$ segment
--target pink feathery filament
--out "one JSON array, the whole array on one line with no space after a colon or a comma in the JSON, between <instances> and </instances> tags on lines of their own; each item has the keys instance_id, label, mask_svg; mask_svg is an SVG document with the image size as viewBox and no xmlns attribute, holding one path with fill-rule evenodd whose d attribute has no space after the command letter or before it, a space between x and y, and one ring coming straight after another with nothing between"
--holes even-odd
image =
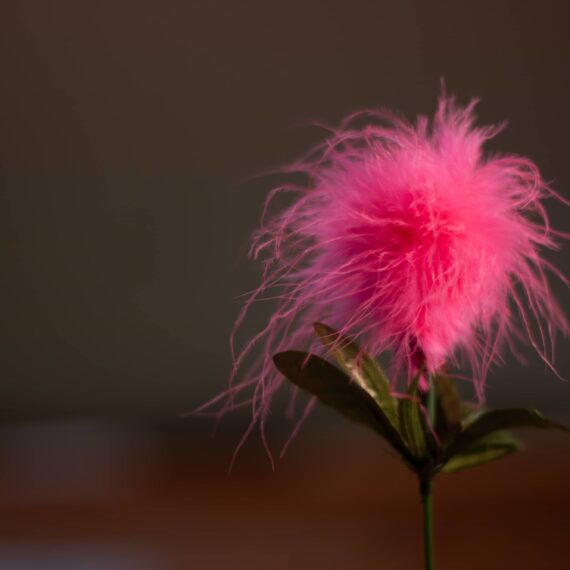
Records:
<instances>
[{"instance_id":1,"label":"pink feathery filament","mask_svg":"<svg viewBox=\"0 0 570 570\"><path fill-rule=\"evenodd\" d=\"M253 422L265 426L270 400L283 381L273 367L271 355L286 349L314 350L312 322L323 321L360 342L364 350L376 356L385 351L392 352L393 373L403 372L406 377L422 363L433 373L447 363L467 362L480 400L489 364L498 358L503 344L523 335L551 367L555 331L567 332L567 323L550 290L546 273L560 274L541 256L544 248L556 249L556 237L564 237L551 229L541 200L551 197L560 198L544 183L534 162L514 155L485 156L482 145L501 128L474 126L474 102L463 109L444 94L432 122L422 116L412 125L388 113L371 112L350 116L324 143L286 170L306 173L309 183L304 187L287 186L273 191L267 201L283 191L295 193L290 205L271 218L267 203L261 228L256 232L251 250L253 257L264 260L263 281L247 301L235 327L239 328L252 302L271 297L276 306L265 327L235 355L234 375L258 344L261 348L260 355L238 384L233 383L221 413L239 404L241 388L253 387ZM369 117L370 121L363 129L353 126L356 118Z\"/></svg>"}]
</instances>

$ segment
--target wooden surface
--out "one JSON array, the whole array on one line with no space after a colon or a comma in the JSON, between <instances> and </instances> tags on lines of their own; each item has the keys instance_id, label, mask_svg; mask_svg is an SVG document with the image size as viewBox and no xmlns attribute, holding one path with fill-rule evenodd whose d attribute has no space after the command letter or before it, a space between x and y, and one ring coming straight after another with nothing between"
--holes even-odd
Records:
<instances>
[{"instance_id":1,"label":"wooden surface","mask_svg":"<svg viewBox=\"0 0 570 570\"><path fill-rule=\"evenodd\" d=\"M264 569L421 569L421 519L415 479L371 436L358 429L342 432L313 429L299 438L273 473L255 444L240 457L232 475L227 474L228 444L203 440L200 445L169 444L158 438L114 451L112 460L78 461L77 454L49 452L39 463L4 452L4 473L0 481L0 568L15 570L77 570ZM569 442L563 435L533 434L526 452L494 464L438 479L435 492L437 570L505 569L562 570L569 568L568 547L570 528ZM69 465L61 463L69 454Z\"/></svg>"}]
</instances>

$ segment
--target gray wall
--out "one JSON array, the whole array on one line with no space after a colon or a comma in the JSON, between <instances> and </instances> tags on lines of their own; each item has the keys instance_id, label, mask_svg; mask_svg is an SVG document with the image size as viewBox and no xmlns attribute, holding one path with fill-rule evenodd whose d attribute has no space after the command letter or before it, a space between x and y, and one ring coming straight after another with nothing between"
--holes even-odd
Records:
<instances>
[{"instance_id":1,"label":"gray wall","mask_svg":"<svg viewBox=\"0 0 570 570\"><path fill-rule=\"evenodd\" d=\"M482 97L478 115L487 123L508 119L510 126L490 148L531 155L558 190L570 198L570 84L568 10L564 1L527 2L484 0L479 2L371 1L161 1L6 1L1 9L0 155L3 270L0 415L4 418L87 414L156 417L173 417L217 392L224 384L229 364L228 333L240 303L235 298L256 283L257 269L245 259L248 238L259 216L261 200L275 179L248 179L249 175L289 161L321 135L314 129L297 127L313 119L335 121L356 108L379 105L398 109L410 117L433 111L442 77L463 102L474 94ZM547 376L535 358L528 369L515 364L494 373L489 392L491 399L566 409L570 400L570 386ZM559 227L569 231L568 210L552 204L552 218ZM569 341L560 343L559 369L570 378ZM552 258L567 271L570 259L567 249ZM567 309L570 301L567 291L557 284L556 291Z\"/></svg>"}]
</instances>

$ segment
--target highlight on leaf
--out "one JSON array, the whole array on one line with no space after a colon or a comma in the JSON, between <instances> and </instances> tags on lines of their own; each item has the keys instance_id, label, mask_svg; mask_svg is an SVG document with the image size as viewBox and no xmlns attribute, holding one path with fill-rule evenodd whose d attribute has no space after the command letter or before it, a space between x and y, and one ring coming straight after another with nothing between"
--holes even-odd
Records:
<instances>
[{"instance_id":1,"label":"highlight on leaf","mask_svg":"<svg viewBox=\"0 0 570 570\"><path fill-rule=\"evenodd\" d=\"M417 393L417 379L412 385L412 389L408 392L407 397L400 399L398 407L401 430L405 440L414 456L419 459L424 459L427 455L427 447L425 437L424 420Z\"/></svg>"},{"instance_id":2,"label":"highlight on leaf","mask_svg":"<svg viewBox=\"0 0 570 570\"><path fill-rule=\"evenodd\" d=\"M507 432L501 431L497 431L486 436L478 440L474 443L464 448L449 459L441 470L446 473L452 473L493 461L507 456L523 448L520 442Z\"/></svg>"},{"instance_id":3,"label":"highlight on leaf","mask_svg":"<svg viewBox=\"0 0 570 570\"><path fill-rule=\"evenodd\" d=\"M400 434L369 393L336 367L315 355L297 351L288 351L274 355L273 360L279 371L295 385L315 396L323 403L350 419L371 428L388 441L404 460L411 465L415 464L415 459L408 449Z\"/></svg>"},{"instance_id":4,"label":"highlight on leaf","mask_svg":"<svg viewBox=\"0 0 570 570\"><path fill-rule=\"evenodd\" d=\"M324 345L334 357L341 368L348 375L373 397L392 424L396 430L399 426L397 403L391 394L391 387L389 379L378 362L361 349L359 345L344 336L334 329L325 324L317 322L314 326L315 332Z\"/></svg>"},{"instance_id":5,"label":"highlight on leaf","mask_svg":"<svg viewBox=\"0 0 570 570\"><path fill-rule=\"evenodd\" d=\"M413 455L419 460L424 462L438 456L439 447L434 437L423 407L421 401L418 388L422 372L420 371L416 375L409 388L406 395L399 400L398 405L398 409L401 431L404 438Z\"/></svg>"}]
</instances>

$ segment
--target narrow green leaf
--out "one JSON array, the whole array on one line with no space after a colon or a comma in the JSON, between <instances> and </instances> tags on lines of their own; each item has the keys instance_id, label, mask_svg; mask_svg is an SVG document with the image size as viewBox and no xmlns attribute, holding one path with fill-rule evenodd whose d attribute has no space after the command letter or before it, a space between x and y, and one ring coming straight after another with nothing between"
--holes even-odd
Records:
<instances>
[{"instance_id":1,"label":"narrow green leaf","mask_svg":"<svg viewBox=\"0 0 570 570\"><path fill-rule=\"evenodd\" d=\"M441 470L447 473L453 473L468 468L483 464L505 457L518 450L522 447L519 441L506 432L502 431L498 431L488 435L450 458Z\"/></svg>"},{"instance_id":2,"label":"narrow green leaf","mask_svg":"<svg viewBox=\"0 0 570 570\"><path fill-rule=\"evenodd\" d=\"M414 459L399 433L392 425L382 410L367 392L336 367L324 360L314 355L296 351L289 351L274 355L273 359L276 366L291 382L315 396L323 403L333 408L346 417L371 428L387 440L398 453L413 466Z\"/></svg>"},{"instance_id":3,"label":"narrow green leaf","mask_svg":"<svg viewBox=\"0 0 570 570\"><path fill-rule=\"evenodd\" d=\"M363 352L357 344L344 337L338 332L323 323L313 323L316 333L325 346L334 356L342 370L371 395L391 422L394 428L398 430L398 412L396 400L392 397L390 382L386 374L376 360Z\"/></svg>"},{"instance_id":4,"label":"narrow green leaf","mask_svg":"<svg viewBox=\"0 0 570 570\"><path fill-rule=\"evenodd\" d=\"M424 459L427 455L426 429L430 429L425 424L425 420L418 393L418 387L420 376L419 373L412 383L407 393L408 397L400 399L398 405L400 424L400 429L405 441L413 455L418 459Z\"/></svg>"},{"instance_id":5,"label":"narrow green leaf","mask_svg":"<svg viewBox=\"0 0 570 570\"><path fill-rule=\"evenodd\" d=\"M461 430L461 424L463 415L462 404L457 389L453 380L447 376L443 375L438 375L433 378L434 387L436 394L437 405L436 424L435 428L438 435L444 441L448 440L458 434Z\"/></svg>"},{"instance_id":6,"label":"narrow green leaf","mask_svg":"<svg viewBox=\"0 0 570 570\"><path fill-rule=\"evenodd\" d=\"M499 430L527 427L532 427L542 429L555 429L570 432L569 428L561 424L546 418L536 410L518 409L504 409L483 412L471 422L457 438L452 442L447 451L446 456L449 457L463 451L474 443L488 435Z\"/></svg>"}]
</instances>

